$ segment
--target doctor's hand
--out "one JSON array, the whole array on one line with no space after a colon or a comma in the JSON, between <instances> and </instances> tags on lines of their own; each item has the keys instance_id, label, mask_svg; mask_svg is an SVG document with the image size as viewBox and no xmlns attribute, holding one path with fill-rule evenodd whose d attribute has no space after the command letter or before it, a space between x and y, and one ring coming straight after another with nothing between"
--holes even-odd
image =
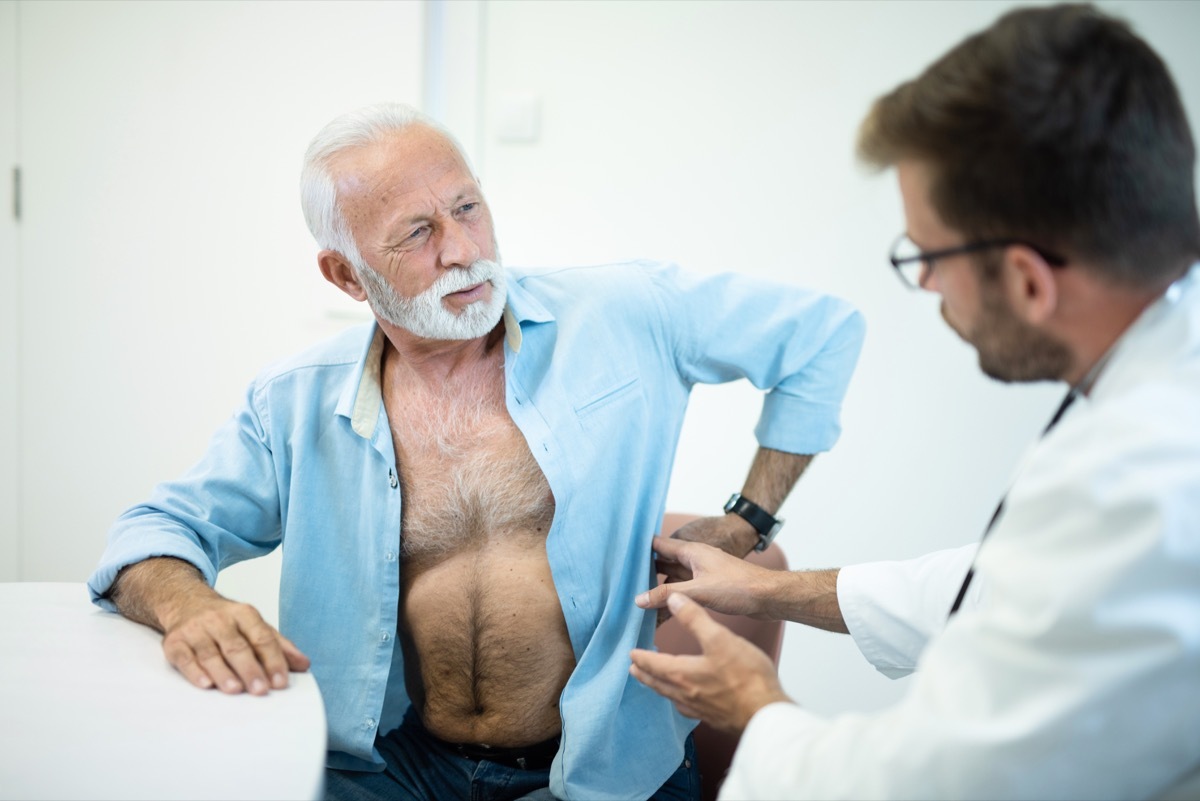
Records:
<instances>
[{"instance_id":1,"label":"doctor's hand","mask_svg":"<svg viewBox=\"0 0 1200 801\"><path fill-rule=\"evenodd\" d=\"M671 611L696 638L702 649L701 655L672 655L640 649L632 650L630 673L641 682L673 702L680 713L688 717L701 719L722 730L740 733L759 709L773 702L792 700L782 691L773 662L762 650L715 621L698 605L677 592L668 599Z\"/></svg>"},{"instance_id":2,"label":"doctor's hand","mask_svg":"<svg viewBox=\"0 0 1200 801\"><path fill-rule=\"evenodd\" d=\"M773 589L774 583L787 574L761 567L707 545L670 538L656 537L651 544L658 557L657 564L659 572L677 577L635 597L635 604L644 609L668 609L668 599L675 594L684 595L713 610L727 614L777 619L768 613L770 601L776 594Z\"/></svg>"},{"instance_id":3,"label":"doctor's hand","mask_svg":"<svg viewBox=\"0 0 1200 801\"><path fill-rule=\"evenodd\" d=\"M744 558L758 542L757 533L749 523L737 515L727 514L722 516L697 518L683 525L670 535L671 539L707 544L737 558ZM688 566L672 558L659 558L656 563L656 572L664 576L667 583L690 580L692 576ZM664 604L658 606L657 625L660 625L670 618L670 612ZM659 542L661 538L656 538L655 542Z\"/></svg>"}]
</instances>

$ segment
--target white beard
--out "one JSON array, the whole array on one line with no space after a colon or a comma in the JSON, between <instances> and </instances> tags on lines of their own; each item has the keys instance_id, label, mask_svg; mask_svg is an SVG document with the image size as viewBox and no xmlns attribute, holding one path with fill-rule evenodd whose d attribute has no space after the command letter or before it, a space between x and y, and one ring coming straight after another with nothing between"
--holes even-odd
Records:
<instances>
[{"instance_id":1,"label":"white beard","mask_svg":"<svg viewBox=\"0 0 1200 801\"><path fill-rule=\"evenodd\" d=\"M424 291L413 298L402 298L383 276L364 263L356 265L356 271L366 293L369 305L379 318L422 338L438 340L466 340L478 338L490 332L500 320L506 300L506 280L503 268L498 262L480 259L469 267L449 270ZM445 308L442 301L445 296L486 281L491 284L490 298L472 303L457 314Z\"/></svg>"}]
</instances>

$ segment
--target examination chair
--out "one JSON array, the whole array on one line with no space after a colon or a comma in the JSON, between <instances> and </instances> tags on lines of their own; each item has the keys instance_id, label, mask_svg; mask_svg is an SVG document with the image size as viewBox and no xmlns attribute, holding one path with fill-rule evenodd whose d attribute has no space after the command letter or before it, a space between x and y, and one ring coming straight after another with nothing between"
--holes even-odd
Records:
<instances>
[{"instance_id":1,"label":"examination chair","mask_svg":"<svg viewBox=\"0 0 1200 801\"><path fill-rule=\"evenodd\" d=\"M715 801L718 790L726 775L738 742L738 736L717 730L702 721L694 731L697 762L701 773L702 801ZM760 648L778 665L780 656L784 625L784 621L764 621L742 616L732 616L709 611L713 618ZM655 640L659 651L676 654L699 654L700 648L694 637L672 617L657 629ZM746 559L765 568L787 570L786 557L777 544L772 544L762 552L752 552ZM680 513L667 513L664 517L661 532L663 536L668 536L682 526L700 516Z\"/></svg>"}]
</instances>

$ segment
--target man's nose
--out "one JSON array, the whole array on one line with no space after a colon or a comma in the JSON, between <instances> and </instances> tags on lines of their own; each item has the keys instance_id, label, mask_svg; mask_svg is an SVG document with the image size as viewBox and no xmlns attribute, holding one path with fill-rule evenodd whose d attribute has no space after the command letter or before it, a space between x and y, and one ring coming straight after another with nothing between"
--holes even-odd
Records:
<instances>
[{"instance_id":1,"label":"man's nose","mask_svg":"<svg viewBox=\"0 0 1200 801\"><path fill-rule=\"evenodd\" d=\"M456 221L451 219L442 230L440 246L440 254L441 266L445 268L462 267L468 267L481 257L481 251L474 241L465 226Z\"/></svg>"}]
</instances>

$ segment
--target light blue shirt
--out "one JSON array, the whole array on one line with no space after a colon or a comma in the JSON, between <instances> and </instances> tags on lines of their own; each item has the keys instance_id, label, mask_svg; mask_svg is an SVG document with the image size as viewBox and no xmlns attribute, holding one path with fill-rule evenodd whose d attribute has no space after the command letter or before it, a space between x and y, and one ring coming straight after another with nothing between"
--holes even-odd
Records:
<instances>
[{"instance_id":1,"label":"light blue shirt","mask_svg":"<svg viewBox=\"0 0 1200 801\"><path fill-rule=\"evenodd\" d=\"M551 790L562 799L648 798L682 761L682 743L695 723L677 714L670 703L628 676L630 649L653 646L655 615L632 604L653 578L650 540L659 528L685 408L693 385L746 379L767 393L755 434L760 445L796 454L830 449L839 435L839 409L862 343L863 318L844 301L800 288L733 275L693 276L671 265L641 262L528 274L510 271L504 343L507 408L546 476L557 505L546 551L578 664L561 695L562 744L551 770ZM382 769L372 741L397 726L408 703L397 633L401 505L393 443L379 388L384 335L373 325L355 328L263 371L250 386L243 407L216 433L204 458L180 479L157 486L149 500L120 516L89 586L98 605L121 567L156 555L176 556L197 566L211 585L221 568L283 546L279 628L309 657L327 709L331 768Z\"/></svg>"}]
</instances>

